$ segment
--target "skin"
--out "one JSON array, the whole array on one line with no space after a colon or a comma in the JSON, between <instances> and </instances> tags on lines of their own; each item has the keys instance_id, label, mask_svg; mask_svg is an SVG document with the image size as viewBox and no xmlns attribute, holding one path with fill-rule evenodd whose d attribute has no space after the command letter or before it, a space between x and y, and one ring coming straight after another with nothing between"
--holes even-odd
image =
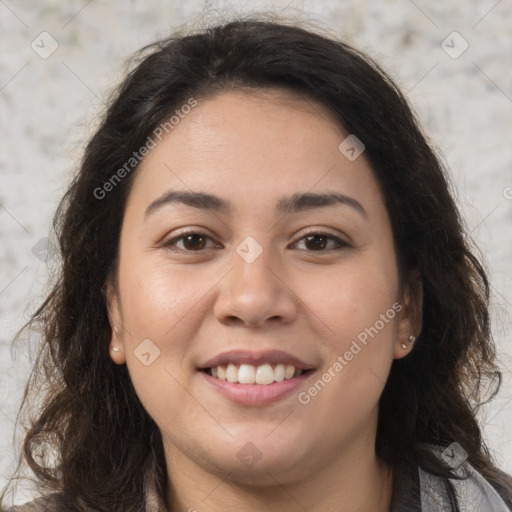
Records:
<instances>
[{"instance_id":1,"label":"skin","mask_svg":"<svg viewBox=\"0 0 512 512\"><path fill-rule=\"evenodd\" d=\"M379 186L364 154L350 162L337 148L347 135L323 107L277 89L254 94L227 92L202 101L148 154L137 172L124 215L117 282L109 288L108 301L112 335L110 354L115 364L127 364L136 392L162 433L169 477L168 504L173 510L224 511L304 510L388 511L391 499L392 473L374 454L379 400L393 359L406 356L413 346L406 339L421 330L420 306L410 286L401 286L390 222ZM218 393L197 370L200 364L225 350L245 348L251 350L282 349L317 368L300 390L306 390L346 352L360 333L377 322L397 302L403 307L308 404L300 404L296 392L274 403L258 407L235 404ZM275 211L277 200L300 192L334 192L346 194L361 203L366 214L347 204L316 207L284 215ZM210 211L179 203L167 204L145 217L146 207L168 190L207 192L231 202L231 212ZM238 255L235 248L249 235L262 247L262 253L250 264ZM144 339L150 339L161 353L148 367L134 353ZM236 455L248 441L256 447L262 458L249 468ZM181 240L166 248L164 244L188 229L207 235L196 244ZM344 241L344 246L317 236L321 248L305 239L305 235L324 231Z\"/></svg>"}]
</instances>

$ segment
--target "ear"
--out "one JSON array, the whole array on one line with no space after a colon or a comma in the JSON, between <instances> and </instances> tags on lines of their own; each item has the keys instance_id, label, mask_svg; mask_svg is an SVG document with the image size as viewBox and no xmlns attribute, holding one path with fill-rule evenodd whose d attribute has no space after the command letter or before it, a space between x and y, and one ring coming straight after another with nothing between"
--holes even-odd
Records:
<instances>
[{"instance_id":1,"label":"ear","mask_svg":"<svg viewBox=\"0 0 512 512\"><path fill-rule=\"evenodd\" d=\"M414 273L403 288L400 303L402 307L397 316L396 331L396 338L394 344L394 358L399 359L410 353L414 346L414 341L420 334L422 329L423 311L423 287L421 278L419 273Z\"/></svg>"},{"instance_id":2,"label":"ear","mask_svg":"<svg viewBox=\"0 0 512 512\"><path fill-rule=\"evenodd\" d=\"M125 355L125 347L123 334L121 309L119 292L115 284L109 279L104 288L104 292L106 303L108 317L111 328L111 339L109 345L109 353L112 361L120 366L126 362Z\"/></svg>"}]
</instances>

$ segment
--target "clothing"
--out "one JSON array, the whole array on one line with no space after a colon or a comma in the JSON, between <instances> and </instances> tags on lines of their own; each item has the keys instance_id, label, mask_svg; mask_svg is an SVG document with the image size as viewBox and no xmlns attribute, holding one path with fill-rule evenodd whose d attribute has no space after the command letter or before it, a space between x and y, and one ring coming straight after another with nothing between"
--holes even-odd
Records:
<instances>
[{"instance_id":1,"label":"clothing","mask_svg":"<svg viewBox=\"0 0 512 512\"><path fill-rule=\"evenodd\" d=\"M395 474L395 480L392 503L390 512L512 512L494 489L479 473L466 463L463 470L470 476L463 480L449 479L435 476L417 467L413 468L401 466ZM61 495L52 495L23 505L11 508L4 512L73 512ZM145 505L142 512L169 512L157 491L151 471L146 469L144 473ZM456 472L459 476L463 475L461 467Z\"/></svg>"},{"instance_id":2,"label":"clothing","mask_svg":"<svg viewBox=\"0 0 512 512\"><path fill-rule=\"evenodd\" d=\"M439 477L425 471L418 467L413 468L400 466L396 472L392 503L390 512L512 512L491 484L469 464L465 464L453 472L458 476L467 478L461 480ZM436 447L431 447L432 450L440 455L444 449Z\"/></svg>"}]
</instances>

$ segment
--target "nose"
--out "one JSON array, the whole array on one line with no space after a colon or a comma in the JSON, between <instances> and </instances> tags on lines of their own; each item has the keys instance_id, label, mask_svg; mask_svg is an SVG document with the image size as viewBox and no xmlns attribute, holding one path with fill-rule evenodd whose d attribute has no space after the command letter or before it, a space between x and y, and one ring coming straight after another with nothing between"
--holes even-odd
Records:
<instances>
[{"instance_id":1,"label":"nose","mask_svg":"<svg viewBox=\"0 0 512 512\"><path fill-rule=\"evenodd\" d=\"M271 269L270 259L267 255L269 251L264 251L255 261L248 263L235 254L233 268L220 283L220 287L214 307L214 314L218 321L226 325L239 324L252 327L259 327L269 322L280 323L289 323L293 321L297 313L297 298L292 291L292 283L287 283L285 277L277 270L276 265Z\"/></svg>"}]
</instances>

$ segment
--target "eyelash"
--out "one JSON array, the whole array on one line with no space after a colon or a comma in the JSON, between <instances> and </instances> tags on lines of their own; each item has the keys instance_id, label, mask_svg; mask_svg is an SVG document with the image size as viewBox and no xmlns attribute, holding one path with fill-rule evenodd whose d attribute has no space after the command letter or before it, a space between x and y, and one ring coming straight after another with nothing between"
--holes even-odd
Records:
<instances>
[{"instance_id":1,"label":"eyelash","mask_svg":"<svg viewBox=\"0 0 512 512\"><path fill-rule=\"evenodd\" d=\"M324 253L338 250L350 247L348 243L338 237L326 232L318 231L312 231L302 235L295 243L301 241L310 236L316 235L327 238L329 241L333 241L337 243L338 247L331 249L311 250L307 250L307 252ZM177 236L170 239L163 244L164 247L174 252L184 252L188 253L201 252L206 249L192 250L177 248L174 245L175 243L191 235L198 235L206 238L210 240L214 240L211 237L200 231L195 231L191 230L191 231L184 232Z\"/></svg>"}]
</instances>

